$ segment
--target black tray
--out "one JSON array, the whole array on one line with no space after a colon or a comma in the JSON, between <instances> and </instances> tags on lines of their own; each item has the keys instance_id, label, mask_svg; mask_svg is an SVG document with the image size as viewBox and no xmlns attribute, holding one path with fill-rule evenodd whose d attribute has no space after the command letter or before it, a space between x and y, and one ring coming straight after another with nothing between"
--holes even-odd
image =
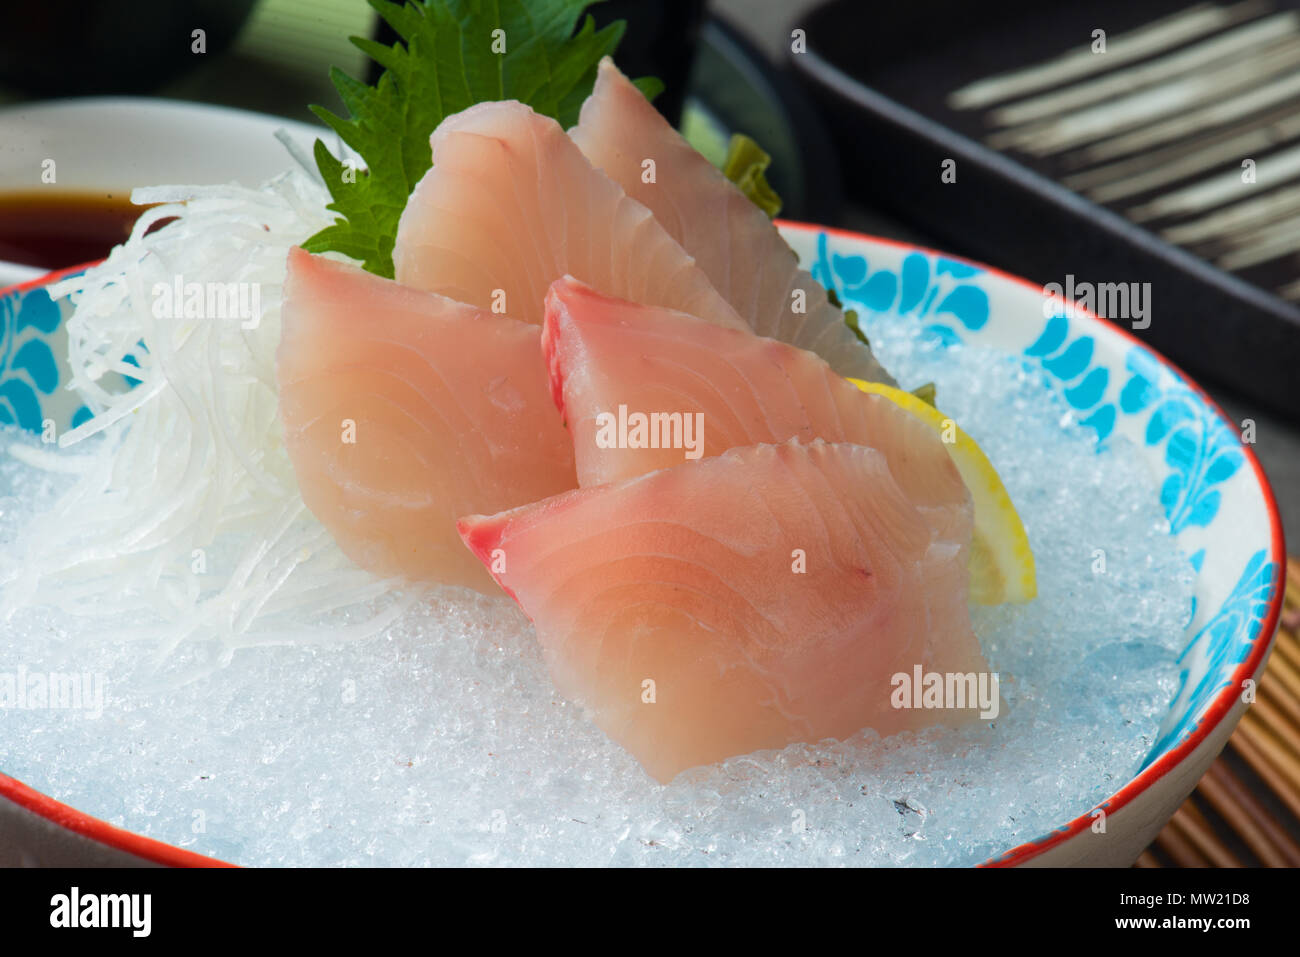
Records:
<instances>
[{"instance_id":1,"label":"black tray","mask_svg":"<svg viewBox=\"0 0 1300 957\"><path fill-rule=\"evenodd\" d=\"M1272 268L1229 273L1124 217L1118 209L1160 194L1159 189L1106 209L1059 183L1072 170L1057 159L998 152L982 142L991 131L983 111L952 109L948 95L972 81L1043 61L1090 42L1093 29L1104 29L1110 41L1128 31L1191 6L1191 0L1134 3L1124 0L1062 5L1026 0L972 3L965 0L937 0L889 5L836 0L802 16L796 26L806 31L807 52L791 52L790 63L815 95L845 160L846 187L853 196L888 210L936 235L947 248L1043 283L1065 283L1068 273L1078 282L1151 283L1150 326L1135 329L1128 320L1114 320L1200 378L1223 383L1293 419L1300 419L1300 308L1269 290L1300 276L1300 255ZM956 183L941 182L943 160L956 160ZM1300 2L1272 2L1273 10L1297 9ZM1199 177L1193 176L1163 188L1176 189Z\"/></svg>"}]
</instances>

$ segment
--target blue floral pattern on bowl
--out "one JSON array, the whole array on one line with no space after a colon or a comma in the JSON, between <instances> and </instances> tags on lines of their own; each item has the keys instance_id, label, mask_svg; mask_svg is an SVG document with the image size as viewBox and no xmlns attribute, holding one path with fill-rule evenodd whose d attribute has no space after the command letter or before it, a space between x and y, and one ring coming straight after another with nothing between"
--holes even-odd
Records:
<instances>
[{"instance_id":1,"label":"blue floral pattern on bowl","mask_svg":"<svg viewBox=\"0 0 1300 957\"><path fill-rule=\"evenodd\" d=\"M1047 319L1041 335L1022 354L1038 362L1045 373L1059 381L1063 397L1071 408L1083 414L1081 424L1096 431L1099 443L1110 435L1116 422L1116 405L1102 400L1110 383L1110 372L1104 365L1094 364L1095 338L1089 335L1079 335L1071 339L1069 317L1065 310L1060 310Z\"/></svg>"},{"instance_id":2,"label":"blue floral pattern on bowl","mask_svg":"<svg viewBox=\"0 0 1300 957\"><path fill-rule=\"evenodd\" d=\"M40 431L45 417L40 398L52 395L60 382L59 368L48 337L58 329L62 318L59 308L41 288L25 294L0 298L0 423L20 426L31 431Z\"/></svg>"},{"instance_id":3,"label":"blue floral pattern on bowl","mask_svg":"<svg viewBox=\"0 0 1300 957\"><path fill-rule=\"evenodd\" d=\"M0 293L0 424L15 425L32 432L45 432L47 422L60 432L89 418L91 412L64 386L67 380L66 355L66 332L62 323L72 309L66 301L54 302L43 287Z\"/></svg>"},{"instance_id":4,"label":"blue floral pattern on bowl","mask_svg":"<svg viewBox=\"0 0 1300 957\"><path fill-rule=\"evenodd\" d=\"M1126 414L1135 415L1151 409L1144 438L1147 446L1163 446L1166 462L1171 470L1161 487L1160 496L1175 535L1191 525L1204 527L1214 520L1219 510L1220 493L1218 487L1237 473L1244 461L1240 438L1179 379L1145 350L1134 348L1125 359L1130 376L1120 396L1120 407Z\"/></svg>"},{"instance_id":5,"label":"blue floral pattern on bowl","mask_svg":"<svg viewBox=\"0 0 1300 957\"><path fill-rule=\"evenodd\" d=\"M913 252L906 256L897 270L882 268L871 269L865 255L854 253L830 253L828 235L822 232L817 241L817 256L810 270L812 276L845 301L871 312L893 312L900 316L913 317L921 321L923 332L945 343L961 342L961 329L972 333L984 327L989 317L988 294L973 280L984 272L981 268L959 260Z\"/></svg>"}]
</instances>

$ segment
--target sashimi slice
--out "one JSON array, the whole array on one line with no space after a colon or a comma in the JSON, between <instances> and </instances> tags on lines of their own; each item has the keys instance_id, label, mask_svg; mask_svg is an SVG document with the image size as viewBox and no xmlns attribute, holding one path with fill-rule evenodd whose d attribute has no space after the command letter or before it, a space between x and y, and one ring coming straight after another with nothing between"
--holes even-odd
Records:
<instances>
[{"instance_id":1,"label":"sashimi slice","mask_svg":"<svg viewBox=\"0 0 1300 957\"><path fill-rule=\"evenodd\" d=\"M293 249L289 257L277 370L284 438L305 503L355 563L378 574L463 585L498 594L487 572L465 550L456 531L456 519L467 512L505 509L575 487L572 444L551 401L536 327L395 283L342 263Z\"/></svg>"},{"instance_id":2,"label":"sashimi slice","mask_svg":"<svg viewBox=\"0 0 1300 957\"><path fill-rule=\"evenodd\" d=\"M556 122L515 101L484 102L445 119L432 134L433 166L416 186L401 217L394 250L395 276L400 282L540 325L546 288L557 278L570 273L615 296L676 308L720 324L743 327L744 323L691 258L642 205L626 196L622 188L592 166Z\"/></svg>"},{"instance_id":3,"label":"sashimi slice","mask_svg":"<svg viewBox=\"0 0 1300 957\"><path fill-rule=\"evenodd\" d=\"M627 194L650 209L669 234L691 254L719 292L758 333L820 354L840 375L896 384L865 345L845 323L843 313L828 301L825 289L806 271L799 268L795 255L766 215L676 131L607 57L601 62L595 87L570 135L591 162L623 187ZM646 173L649 160L654 160L653 178Z\"/></svg>"},{"instance_id":4,"label":"sashimi slice","mask_svg":"<svg viewBox=\"0 0 1300 957\"><path fill-rule=\"evenodd\" d=\"M894 675L922 672L983 673L988 668L969 622L966 600L966 553L971 531L970 503L950 506L941 522L897 485L880 453L866 447L818 442L755 446L613 484L577 490L497 515L467 517L459 524L466 543L531 617L558 691L591 711L594 721L663 783L684 769L752 751L851 735L869 727L883 736L925 725L973 720L976 711L896 709L890 699Z\"/></svg>"},{"instance_id":5,"label":"sashimi slice","mask_svg":"<svg viewBox=\"0 0 1300 957\"><path fill-rule=\"evenodd\" d=\"M749 445L813 439L867 445L882 451L896 481L917 501L927 506L967 502L968 494L956 464L935 432L883 396L869 395L841 377L815 354L748 332L719 327L678 312L617 300L568 277L553 284L548 296L542 343L551 377L551 391L573 437L580 487L618 480ZM645 415L648 427L640 437L631 430L635 415Z\"/></svg>"}]
</instances>

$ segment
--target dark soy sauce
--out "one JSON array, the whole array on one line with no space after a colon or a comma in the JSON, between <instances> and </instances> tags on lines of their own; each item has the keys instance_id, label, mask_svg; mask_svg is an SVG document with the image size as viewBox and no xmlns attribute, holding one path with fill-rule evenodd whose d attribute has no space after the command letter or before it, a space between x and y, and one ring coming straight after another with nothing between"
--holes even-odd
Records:
<instances>
[{"instance_id":1,"label":"dark soy sauce","mask_svg":"<svg viewBox=\"0 0 1300 957\"><path fill-rule=\"evenodd\" d=\"M0 192L0 260L51 270L103 259L113 247L126 240L136 220L146 207L133 205L125 194L78 193L32 190L21 192Z\"/></svg>"}]
</instances>

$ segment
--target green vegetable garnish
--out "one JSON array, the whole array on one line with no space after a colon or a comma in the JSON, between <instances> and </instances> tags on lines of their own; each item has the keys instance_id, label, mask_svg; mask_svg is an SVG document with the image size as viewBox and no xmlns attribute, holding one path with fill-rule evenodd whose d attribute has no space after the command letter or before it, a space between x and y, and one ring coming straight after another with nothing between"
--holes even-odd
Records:
<instances>
[{"instance_id":1,"label":"green vegetable garnish","mask_svg":"<svg viewBox=\"0 0 1300 957\"><path fill-rule=\"evenodd\" d=\"M728 154L721 170L742 192L771 218L779 214L782 204L781 199L766 180L764 174L771 162L771 157L751 137L737 133L731 136Z\"/></svg>"},{"instance_id":2,"label":"green vegetable garnish","mask_svg":"<svg viewBox=\"0 0 1300 957\"><path fill-rule=\"evenodd\" d=\"M870 343L860 324L860 320L856 310L844 310L842 303L834 289L830 287L826 287L828 301L836 308L842 310L845 323L855 335L869 349ZM932 407L936 407L937 388L934 382L928 382L912 390L912 394Z\"/></svg>"},{"instance_id":3,"label":"green vegetable garnish","mask_svg":"<svg viewBox=\"0 0 1300 957\"><path fill-rule=\"evenodd\" d=\"M856 310L844 310L842 303L833 287L827 285L826 289L828 301L831 305L843 312L845 323L860 341L870 349L870 343L865 333L861 328L858 315Z\"/></svg>"},{"instance_id":4,"label":"green vegetable garnish","mask_svg":"<svg viewBox=\"0 0 1300 957\"><path fill-rule=\"evenodd\" d=\"M336 251L362 262L366 270L391 279L394 274L392 255L399 218L416 183L432 165L428 138L445 117L482 101L516 99L568 127L577 121L580 107L593 88L599 59L615 52L626 26L619 20L598 30L589 14L575 32L580 16L595 0L405 0L404 5L382 0L367 1L403 40L390 46L355 36L350 41L386 69L374 87L333 68L330 74L350 116L344 119L317 105L310 109L363 159L366 169L352 169L334 157L318 138L313 149L317 166L333 200L328 208L340 217L302 244L310 252ZM642 78L635 83L650 98L663 88L657 78Z\"/></svg>"},{"instance_id":5,"label":"green vegetable garnish","mask_svg":"<svg viewBox=\"0 0 1300 957\"><path fill-rule=\"evenodd\" d=\"M704 109L688 101L683 110L679 130L684 139L713 165L720 170L725 165L729 148L729 137L725 129Z\"/></svg>"}]
</instances>

